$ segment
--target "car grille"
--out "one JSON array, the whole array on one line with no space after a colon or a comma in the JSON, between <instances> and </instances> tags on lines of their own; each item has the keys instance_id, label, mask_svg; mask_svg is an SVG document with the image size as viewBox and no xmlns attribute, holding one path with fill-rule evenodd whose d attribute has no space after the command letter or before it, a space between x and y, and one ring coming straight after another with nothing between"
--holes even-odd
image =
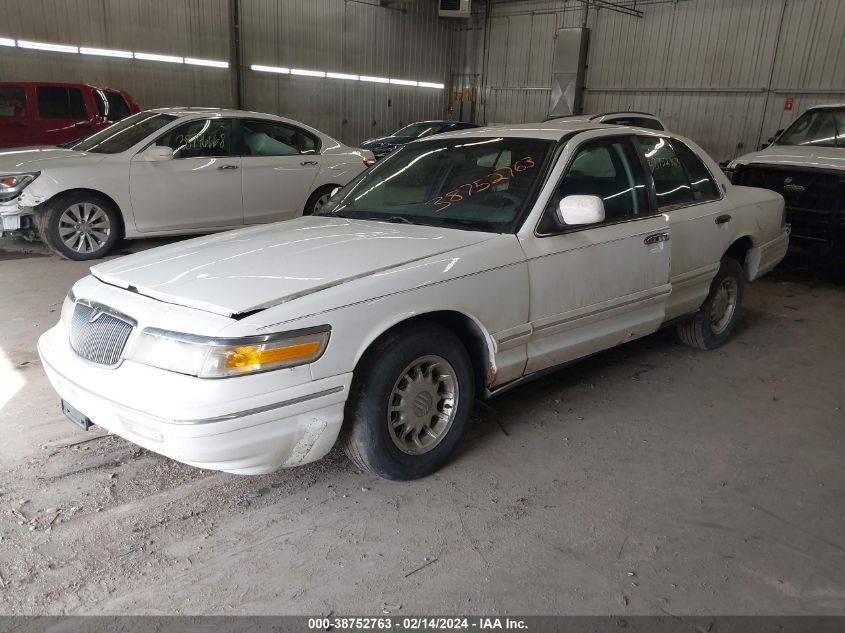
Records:
<instances>
[{"instance_id":1,"label":"car grille","mask_svg":"<svg viewBox=\"0 0 845 633\"><path fill-rule=\"evenodd\" d=\"M70 343L73 350L84 359L97 364L110 367L116 366L120 362L125 346L134 326L134 322L127 317L120 315L100 306L92 306L78 301L75 307L71 321L70 330Z\"/></svg>"},{"instance_id":2,"label":"car grille","mask_svg":"<svg viewBox=\"0 0 845 633\"><path fill-rule=\"evenodd\" d=\"M792 236L796 238L828 243L834 242L835 234L840 232L845 221L845 174L809 169L800 169L785 167L757 166L744 166L733 175L735 184L769 189L782 195L785 201L787 221L792 224Z\"/></svg>"}]
</instances>

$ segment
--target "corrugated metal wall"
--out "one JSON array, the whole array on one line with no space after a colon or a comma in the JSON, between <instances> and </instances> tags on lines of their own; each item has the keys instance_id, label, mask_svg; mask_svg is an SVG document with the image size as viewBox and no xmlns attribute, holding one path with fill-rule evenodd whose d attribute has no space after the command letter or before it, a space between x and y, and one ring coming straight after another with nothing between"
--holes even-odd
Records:
<instances>
[{"instance_id":1,"label":"corrugated metal wall","mask_svg":"<svg viewBox=\"0 0 845 633\"><path fill-rule=\"evenodd\" d=\"M306 2L280 2L276 0L247 0L242 2L242 31L244 35L244 67L257 64L443 83L448 83L451 60L449 52L453 25L450 21L438 18L436 1L395 3L390 8L380 6L374 1L314 0ZM447 106L447 90L442 90L297 76L263 74L245 70L245 102L253 109L284 114L310 124L347 142L355 142L392 132L403 124L423 119L443 117Z\"/></svg>"},{"instance_id":2,"label":"corrugated metal wall","mask_svg":"<svg viewBox=\"0 0 845 633\"><path fill-rule=\"evenodd\" d=\"M590 35L584 106L587 113L629 108L659 114L673 130L693 138L720 161L752 149L811 105L845 101L845 2L838 0L695 0L672 2L640 0L635 6L644 13L642 19L591 6L587 18ZM555 29L582 25L582 3L576 0L531 0L492 3L478 5L472 23L483 32L473 38L487 41L483 54L465 54L462 75L472 75L474 66L481 75L483 105L478 110L487 122L520 122L541 120L547 115L554 33ZM787 96L794 98L794 111L783 110ZM460 32L466 40L472 28Z\"/></svg>"},{"instance_id":3,"label":"corrugated metal wall","mask_svg":"<svg viewBox=\"0 0 845 633\"><path fill-rule=\"evenodd\" d=\"M374 135L387 134L406 122L445 116L448 91L393 85L370 84L329 79L261 74L248 69L251 63L448 83L451 60L449 53L454 23L437 17L437 0L425 0L381 6L377 0L241 0L241 32L244 73L244 108L285 115L312 125L351 144ZM16 0L6 4L0 24L0 37L221 60L234 63L230 38L231 9L229 0ZM0 81L73 81L120 87L133 95L142 107L197 105L232 107L235 103L233 70L25 50L0 47Z\"/></svg>"},{"instance_id":4,"label":"corrugated metal wall","mask_svg":"<svg viewBox=\"0 0 845 633\"><path fill-rule=\"evenodd\" d=\"M435 0L418 0L381 6L377 0L241 0L245 107L279 113L311 124L349 143L386 133L409 121L445 116L448 91L305 77L266 75L248 70L251 63L441 82L480 90L476 113L482 122L541 121L548 112L554 33L560 28L579 26L583 18L581 0L476 0L473 20L438 19ZM586 18L591 32L584 104L588 112L631 108L656 112L675 130L695 139L720 160L752 148L811 104L845 100L845 0L637 0L643 19L591 7ZM3 13L0 36L231 61L230 0L16 0ZM122 87L144 106L187 105L231 106L235 102L231 70L0 48L0 79L84 81ZM786 96L794 98L794 112L783 111Z\"/></svg>"},{"instance_id":5,"label":"corrugated metal wall","mask_svg":"<svg viewBox=\"0 0 845 633\"><path fill-rule=\"evenodd\" d=\"M207 59L228 60L230 56L228 0L41 0L4 1L0 29L0 36L44 42L185 56ZM83 82L117 87L128 91L142 107L205 105L222 107L232 104L232 82L228 70L143 61L45 52L0 47L0 81L52 81Z\"/></svg>"}]
</instances>

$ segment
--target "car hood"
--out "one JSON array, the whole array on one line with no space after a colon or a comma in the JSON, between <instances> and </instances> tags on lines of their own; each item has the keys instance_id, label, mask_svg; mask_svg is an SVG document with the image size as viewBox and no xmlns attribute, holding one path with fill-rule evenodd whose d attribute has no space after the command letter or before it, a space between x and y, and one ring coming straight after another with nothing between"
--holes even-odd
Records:
<instances>
[{"instance_id":1,"label":"car hood","mask_svg":"<svg viewBox=\"0 0 845 633\"><path fill-rule=\"evenodd\" d=\"M41 171L45 169L72 164L77 165L82 161L99 162L104 158L104 154L95 154L68 149L48 146L36 147L13 148L0 150L0 173L14 173L32 171Z\"/></svg>"},{"instance_id":2,"label":"car hood","mask_svg":"<svg viewBox=\"0 0 845 633\"><path fill-rule=\"evenodd\" d=\"M739 165L758 164L810 167L822 169L828 169L845 170L845 148L834 148L814 146L772 145L757 152L747 154L736 159L731 163L730 167L734 168Z\"/></svg>"},{"instance_id":3,"label":"car hood","mask_svg":"<svg viewBox=\"0 0 845 633\"><path fill-rule=\"evenodd\" d=\"M405 136L386 136L367 140L360 144L360 148L369 149L375 146L382 145L386 145L390 146L410 142L414 138Z\"/></svg>"},{"instance_id":4,"label":"car hood","mask_svg":"<svg viewBox=\"0 0 845 633\"><path fill-rule=\"evenodd\" d=\"M274 306L364 277L491 239L495 234L435 227L324 217L304 217L271 225L261 225L190 240L101 263L91 268L92 274L101 281L163 301L232 317Z\"/></svg>"}]
</instances>

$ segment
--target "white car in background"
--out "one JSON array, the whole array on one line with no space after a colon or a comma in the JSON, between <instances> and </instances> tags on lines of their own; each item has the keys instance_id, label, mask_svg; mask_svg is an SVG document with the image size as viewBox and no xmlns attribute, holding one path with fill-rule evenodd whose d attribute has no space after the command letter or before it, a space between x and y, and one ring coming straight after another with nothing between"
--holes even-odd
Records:
<instances>
[{"instance_id":1,"label":"white car in background","mask_svg":"<svg viewBox=\"0 0 845 633\"><path fill-rule=\"evenodd\" d=\"M153 109L135 114L91 136L62 147L18 148L0 151L0 232L42 238L58 255L78 261L105 257L119 239L211 232L288 219L319 210L336 187L343 186L373 163L371 152L347 146L307 125L277 116L243 111L203 108Z\"/></svg>"},{"instance_id":2,"label":"white car in background","mask_svg":"<svg viewBox=\"0 0 845 633\"><path fill-rule=\"evenodd\" d=\"M744 285L776 266L788 248L782 197L769 191L731 185L715 163L694 143L671 134L588 123L542 126L534 125L482 128L434 136L405 145L334 195L317 215L190 240L98 264L69 292L59 321L37 343L43 366L71 421L86 429L93 423L153 451L196 466L244 474L262 473L322 458L339 439L356 465L395 480L421 477L436 470L457 446L475 399L492 396L552 368L651 333L674 322L684 343L709 350L727 341L741 312Z\"/></svg>"}]
</instances>

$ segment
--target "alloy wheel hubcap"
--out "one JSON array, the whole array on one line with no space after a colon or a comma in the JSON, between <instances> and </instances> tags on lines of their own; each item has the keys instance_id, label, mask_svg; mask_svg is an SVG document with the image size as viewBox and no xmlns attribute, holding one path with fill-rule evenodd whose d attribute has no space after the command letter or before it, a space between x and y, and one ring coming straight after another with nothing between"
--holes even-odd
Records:
<instances>
[{"instance_id":1,"label":"alloy wheel hubcap","mask_svg":"<svg viewBox=\"0 0 845 633\"><path fill-rule=\"evenodd\" d=\"M108 240L111 232L110 222L108 216L103 209L93 203L83 202L69 207L60 215L58 229L59 237L68 248L77 252L89 254L101 250Z\"/></svg>"},{"instance_id":2,"label":"alloy wheel hubcap","mask_svg":"<svg viewBox=\"0 0 845 633\"><path fill-rule=\"evenodd\" d=\"M314 212L320 211L321 209L331 197L331 194L327 193L319 197L316 202L314 206Z\"/></svg>"},{"instance_id":3,"label":"alloy wheel hubcap","mask_svg":"<svg viewBox=\"0 0 845 633\"><path fill-rule=\"evenodd\" d=\"M447 435L456 414L459 392L454 370L446 360L439 356L429 355L417 359L406 367L397 380L391 392L388 404L388 423L390 436L397 448L406 454L417 455L429 452L437 446Z\"/></svg>"},{"instance_id":4,"label":"alloy wheel hubcap","mask_svg":"<svg viewBox=\"0 0 845 633\"><path fill-rule=\"evenodd\" d=\"M721 283L716 291L711 309L711 330L716 335L722 334L726 329L730 323L736 310L737 298L737 285L735 280L731 278L725 278Z\"/></svg>"}]
</instances>

